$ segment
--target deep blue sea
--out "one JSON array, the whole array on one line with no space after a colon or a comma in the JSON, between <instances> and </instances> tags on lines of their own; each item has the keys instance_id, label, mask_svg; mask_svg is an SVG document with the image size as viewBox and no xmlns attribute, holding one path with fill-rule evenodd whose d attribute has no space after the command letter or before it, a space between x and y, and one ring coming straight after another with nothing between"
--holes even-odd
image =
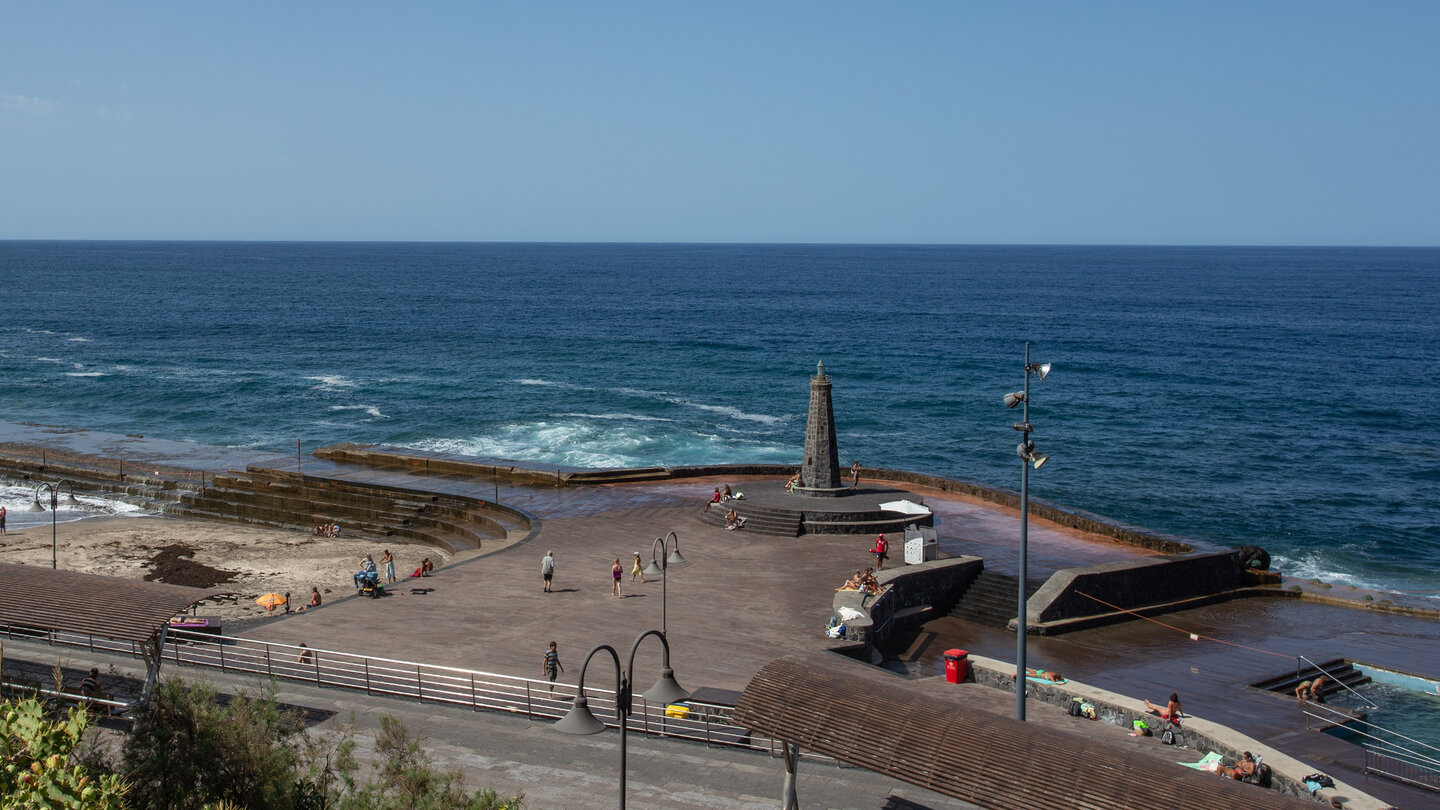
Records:
<instances>
[{"instance_id":1,"label":"deep blue sea","mask_svg":"<svg viewBox=\"0 0 1440 810\"><path fill-rule=\"evenodd\" d=\"M1288 572L1343 584L1440 592L1440 249L485 244L0 242L0 418L280 451L348 440L585 466L799 461L810 376L822 358L833 382L841 461L932 472L1018 489L1017 412L1002 407L1002 394L1022 388L1024 342L1055 371L1032 386L1034 441L1052 461L1030 476L1033 496L1208 543L1264 545Z\"/></svg>"}]
</instances>

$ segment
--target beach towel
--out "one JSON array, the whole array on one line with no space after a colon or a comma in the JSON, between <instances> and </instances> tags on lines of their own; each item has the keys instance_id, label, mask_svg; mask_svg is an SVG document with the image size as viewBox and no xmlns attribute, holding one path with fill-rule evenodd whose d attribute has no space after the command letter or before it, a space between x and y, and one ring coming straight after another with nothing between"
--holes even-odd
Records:
<instances>
[{"instance_id":1,"label":"beach towel","mask_svg":"<svg viewBox=\"0 0 1440 810\"><path fill-rule=\"evenodd\" d=\"M1187 767L1212 772L1217 772L1223 758L1218 752L1210 752L1197 762L1183 762L1177 763Z\"/></svg>"},{"instance_id":2,"label":"beach towel","mask_svg":"<svg viewBox=\"0 0 1440 810\"><path fill-rule=\"evenodd\" d=\"M865 615L860 611L846 606L842 606L837 611L842 619L848 621L857 619L862 617Z\"/></svg>"},{"instance_id":3,"label":"beach towel","mask_svg":"<svg viewBox=\"0 0 1440 810\"><path fill-rule=\"evenodd\" d=\"M1038 684L1047 685L1060 685L1068 682L1068 680L1063 678L1053 681L1046 678L1031 676L1027 676L1027 680Z\"/></svg>"}]
</instances>

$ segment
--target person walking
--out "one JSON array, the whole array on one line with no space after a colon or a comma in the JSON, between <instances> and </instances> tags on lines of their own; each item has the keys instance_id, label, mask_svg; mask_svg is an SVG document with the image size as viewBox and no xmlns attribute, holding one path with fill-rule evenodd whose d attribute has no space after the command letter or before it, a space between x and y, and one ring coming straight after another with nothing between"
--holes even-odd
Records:
<instances>
[{"instance_id":1,"label":"person walking","mask_svg":"<svg viewBox=\"0 0 1440 810\"><path fill-rule=\"evenodd\" d=\"M612 579L612 594L619 598L623 598L621 587L621 582L623 571L619 558L615 558L611 571Z\"/></svg>"},{"instance_id":2,"label":"person walking","mask_svg":"<svg viewBox=\"0 0 1440 810\"><path fill-rule=\"evenodd\" d=\"M395 583L396 581L394 558L390 550L386 549L381 558L387 583Z\"/></svg>"},{"instance_id":3,"label":"person walking","mask_svg":"<svg viewBox=\"0 0 1440 810\"><path fill-rule=\"evenodd\" d=\"M543 593L552 593L552 580L555 567L555 560L552 549L542 559L541 566L541 570L543 581Z\"/></svg>"},{"instance_id":4,"label":"person walking","mask_svg":"<svg viewBox=\"0 0 1440 810\"><path fill-rule=\"evenodd\" d=\"M641 583L645 582L643 569L641 563L641 556L637 551L634 555L634 563L631 574L631 581L634 582L638 579Z\"/></svg>"},{"instance_id":5,"label":"person walking","mask_svg":"<svg viewBox=\"0 0 1440 810\"><path fill-rule=\"evenodd\" d=\"M551 641L548 648L543 657L542 670L543 675L550 683L550 694L554 695L554 685L560 672L564 669L559 659L557 642Z\"/></svg>"}]
</instances>

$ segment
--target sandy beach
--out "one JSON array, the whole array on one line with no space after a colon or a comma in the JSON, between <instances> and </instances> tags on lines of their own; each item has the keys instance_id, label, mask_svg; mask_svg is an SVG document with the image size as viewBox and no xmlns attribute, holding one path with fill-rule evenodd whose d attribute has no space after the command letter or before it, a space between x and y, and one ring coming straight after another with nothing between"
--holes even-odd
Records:
<instances>
[{"instance_id":1,"label":"sandy beach","mask_svg":"<svg viewBox=\"0 0 1440 810\"><path fill-rule=\"evenodd\" d=\"M268 612L253 601L266 592L291 593L295 607L306 603L312 587L319 587L323 599L329 600L352 594L352 577L365 553L378 560L386 547L395 555L397 576L404 578L426 555L439 566L449 558L432 546L359 536L326 537L303 531L167 517L102 517L58 524L55 537L59 569L209 588L232 592L237 596L202 603L197 612L231 621L264 617ZM51 526L12 530L0 539L0 562L49 566L51 559Z\"/></svg>"}]
</instances>

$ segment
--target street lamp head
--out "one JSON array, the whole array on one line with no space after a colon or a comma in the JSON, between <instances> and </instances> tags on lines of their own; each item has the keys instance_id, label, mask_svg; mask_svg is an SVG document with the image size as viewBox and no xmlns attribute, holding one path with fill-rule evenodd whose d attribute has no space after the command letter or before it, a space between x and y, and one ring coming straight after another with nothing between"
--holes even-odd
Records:
<instances>
[{"instance_id":1,"label":"street lamp head","mask_svg":"<svg viewBox=\"0 0 1440 810\"><path fill-rule=\"evenodd\" d=\"M652 558L652 561L643 569L643 573L648 576L659 576L664 573L664 569Z\"/></svg>"},{"instance_id":2,"label":"street lamp head","mask_svg":"<svg viewBox=\"0 0 1440 810\"><path fill-rule=\"evenodd\" d=\"M649 702L664 706L687 699L691 695L680 686L674 677L673 669L664 667L660 676L652 687L644 693L644 697Z\"/></svg>"},{"instance_id":3,"label":"street lamp head","mask_svg":"<svg viewBox=\"0 0 1440 810\"><path fill-rule=\"evenodd\" d=\"M66 503L67 507L76 508L84 507L84 503L78 500L72 491L68 493Z\"/></svg>"},{"instance_id":4,"label":"street lamp head","mask_svg":"<svg viewBox=\"0 0 1440 810\"><path fill-rule=\"evenodd\" d=\"M1036 374L1038 379L1044 379L1050 373L1052 366L1050 363L1045 363L1041 364L1037 363L1033 363L1028 366L1029 370Z\"/></svg>"},{"instance_id":5,"label":"street lamp head","mask_svg":"<svg viewBox=\"0 0 1440 810\"><path fill-rule=\"evenodd\" d=\"M1034 469L1038 469L1049 460L1048 456L1035 452L1035 448L1033 442L1021 442L1017 447L1017 455L1026 462L1031 464Z\"/></svg>"},{"instance_id":6,"label":"street lamp head","mask_svg":"<svg viewBox=\"0 0 1440 810\"><path fill-rule=\"evenodd\" d=\"M667 564L684 564L686 561L684 557L680 554L678 547L667 557Z\"/></svg>"},{"instance_id":7,"label":"street lamp head","mask_svg":"<svg viewBox=\"0 0 1440 810\"><path fill-rule=\"evenodd\" d=\"M32 512L45 512L46 508L41 503L37 494L34 501L30 507L28 507L27 511Z\"/></svg>"},{"instance_id":8,"label":"street lamp head","mask_svg":"<svg viewBox=\"0 0 1440 810\"><path fill-rule=\"evenodd\" d=\"M1006 393L1003 398L1004 403L1007 408L1013 408L1027 400L1024 392Z\"/></svg>"},{"instance_id":9,"label":"street lamp head","mask_svg":"<svg viewBox=\"0 0 1440 810\"><path fill-rule=\"evenodd\" d=\"M589 710L587 698L582 694L578 694L575 699L571 708L563 718L556 722L554 727L563 733L580 736L597 734L605 730L605 725Z\"/></svg>"}]
</instances>

